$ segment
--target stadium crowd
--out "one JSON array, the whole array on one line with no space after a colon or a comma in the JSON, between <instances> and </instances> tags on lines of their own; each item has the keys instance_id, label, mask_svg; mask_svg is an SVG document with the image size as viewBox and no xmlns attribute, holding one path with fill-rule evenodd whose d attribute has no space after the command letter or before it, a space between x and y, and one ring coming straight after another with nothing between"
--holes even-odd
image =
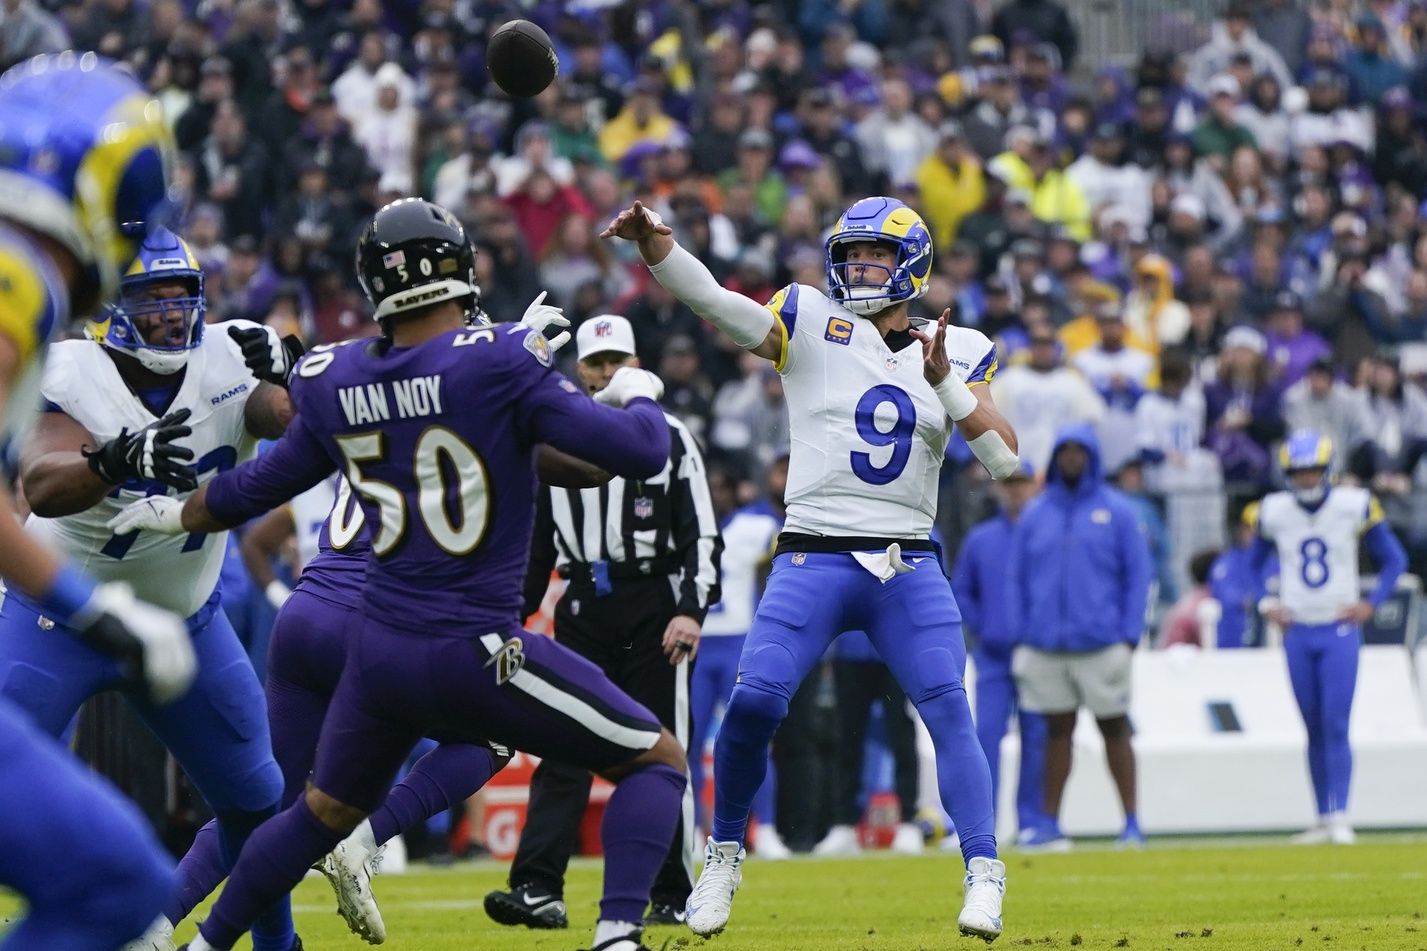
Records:
<instances>
[{"instance_id":1,"label":"stadium crowd","mask_svg":"<svg viewBox=\"0 0 1427 951\"><path fill-rule=\"evenodd\" d=\"M1154 45L1128 66L1077 63L1077 31L1057 0L1016 0L993 10L971 0L886 0L677 3L330 2L267 0L6 0L0 65L72 43L125 59L165 103L183 154L182 178L191 196L184 228L209 274L210 319L265 319L319 343L370 331L344 250L374 209L390 198L420 193L454 210L475 235L486 311L511 320L541 288L577 323L599 312L625 313L640 327L641 360L667 379L669 407L688 423L745 499L787 439L777 375L733 350L595 233L631 195L650 198L727 285L761 301L790 280L821 285L822 236L851 196L886 192L919 208L934 228L936 281L919 308L924 317L954 306L957 321L987 331L1002 349L998 392L1031 460L1043 468L1054 428L1073 419L1098 423L1109 473L1141 465L1128 479L1157 496L1252 498L1273 483L1272 448L1288 429L1314 424L1334 435L1353 477L1373 486L1421 560L1427 529L1411 490L1427 432L1427 204L1427 140L1418 121L1427 107L1427 3L1232 1L1206 29L1204 44ZM527 15L548 28L564 64L558 82L533 101L512 101L487 81L480 38L511 15ZM1225 518L1179 524L1171 504L1167 578L1184 577L1190 554L1223 539ZM959 538L966 506L942 506L946 534Z\"/></svg>"},{"instance_id":2,"label":"stadium crowd","mask_svg":"<svg viewBox=\"0 0 1427 951\"><path fill-rule=\"evenodd\" d=\"M648 277L630 243L598 241L596 234L633 196L649 200L726 286L763 303L789 281L823 286L823 236L853 197L887 193L917 208L934 231L936 276L912 314L932 318L945 309L998 342L1001 363L992 391L1019 435L1021 457L1043 472L1058 429L1076 421L1096 427L1104 472L1135 501L1153 548L1160 611L1214 573L1213 549L1242 550L1241 510L1277 482L1275 448L1290 430L1314 426L1335 440L1345 477L1374 489L1420 574L1427 557L1427 496L1419 466L1427 444L1427 10L1425 0L1230 0L1193 40L1151 37L1133 63L1085 63L1070 15L1059 0L773 0L510 2L490 0L3 0L0 4L0 69L35 53L79 46L127 61L164 104L182 154L180 176L189 196L182 230L208 273L209 319L251 318L300 335L311 345L373 331L347 252L375 209L395 198L421 194L451 209L475 236L484 309L496 320L514 320L542 289L576 325L601 313L625 314L638 330L639 359L665 380L665 402L707 450L715 505L722 517L755 498L789 439L779 374L725 340ZM515 15L547 28L561 57L559 80L533 101L506 98L484 72L484 36ZM984 471L955 440L944 476L939 528L949 551L992 508Z\"/></svg>"}]
</instances>

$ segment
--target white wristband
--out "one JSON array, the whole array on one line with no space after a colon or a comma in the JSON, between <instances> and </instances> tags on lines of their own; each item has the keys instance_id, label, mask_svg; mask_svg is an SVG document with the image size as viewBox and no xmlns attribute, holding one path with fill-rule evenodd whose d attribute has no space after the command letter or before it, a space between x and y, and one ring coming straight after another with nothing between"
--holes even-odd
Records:
<instances>
[{"instance_id":1,"label":"white wristband","mask_svg":"<svg viewBox=\"0 0 1427 951\"><path fill-rule=\"evenodd\" d=\"M1016 471L1020 463L1018 456L1012 452L999 432L989 430L974 439L968 441L968 445L978 460L980 460L994 480L1004 479Z\"/></svg>"},{"instance_id":2,"label":"white wristband","mask_svg":"<svg viewBox=\"0 0 1427 951\"><path fill-rule=\"evenodd\" d=\"M699 316L726 334L742 349L752 349L763 343L773 326L773 315L769 310L751 299L722 287L704 264L676 243L664 260L648 267L658 282L688 306Z\"/></svg>"},{"instance_id":3,"label":"white wristband","mask_svg":"<svg viewBox=\"0 0 1427 951\"><path fill-rule=\"evenodd\" d=\"M292 589L279 579L274 579L265 587L264 592L266 598L273 607L280 609L292 594Z\"/></svg>"},{"instance_id":4,"label":"white wristband","mask_svg":"<svg viewBox=\"0 0 1427 951\"><path fill-rule=\"evenodd\" d=\"M951 419L955 422L962 421L978 408L978 401L967 384L953 373L948 373L933 389Z\"/></svg>"}]
</instances>

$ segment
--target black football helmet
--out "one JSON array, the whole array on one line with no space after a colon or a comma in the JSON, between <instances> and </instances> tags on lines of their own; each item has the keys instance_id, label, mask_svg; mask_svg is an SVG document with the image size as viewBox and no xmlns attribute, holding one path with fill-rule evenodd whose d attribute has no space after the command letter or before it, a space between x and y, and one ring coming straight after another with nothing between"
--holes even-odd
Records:
<instances>
[{"instance_id":1,"label":"black football helmet","mask_svg":"<svg viewBox=\"0 0 1427 951\"><path fill-rule=\"evenodd\" d=\"M480 292L475 273L475 251L465 229L451 213L439 205L419 198L404 198L380 208L359 238L356 254L356 268L361 287L375 309L374 317L380 322L445 300L466 300L469 313L479 313Z\"/></svg>"}]
</instances>

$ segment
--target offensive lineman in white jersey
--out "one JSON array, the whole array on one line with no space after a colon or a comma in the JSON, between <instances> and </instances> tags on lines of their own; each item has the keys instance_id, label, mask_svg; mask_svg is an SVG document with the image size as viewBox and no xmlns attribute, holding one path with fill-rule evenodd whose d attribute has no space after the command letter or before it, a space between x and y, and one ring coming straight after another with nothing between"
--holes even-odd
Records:
<instances>
[{"instance_id":1,"label":"offensive lineman in white jersey","mask_svg":"<svg viewBox=\"0 0 1427 951\"><path fill-rule=\"evenodd\" d=\"M672 240L672 230L637 202L613 221L602 236L633 240L657 281L740 346L773 362L783 378L792 429L786 522L767 587L740 658L739 677L716 743L714 832L706 844L704 869L687 905L687 921L694 932L711 935L725 927L740 879L749 806L765 774L768 742L787 712L789 698L834 637L845 630L864 629L931 731L936 750L940 794L959 831L967 869L960 931L990 941L1000 934L1005 867L997 858L989 771L974 730L963 684L965 657L958 610L930 538L940 469L953 420L995 478L1016 468L1015 437L984 386L996 370L995 346L979 331L947 326L948 311L928 334L910 324L908 303L927 292L932 256L930 234L921 218L900 201L876 196L857 202L845 212L825 245L830 298L810 286L790 284L764 307L719 286L706 267Z\"/></svg>"},{"instance_id":2,"label":"offensive lineman in white jersey","mask_svg":"<svg viewBox=\"0 0 1427 951\"><path fill-rule=\"evenodd\" d=\"M1281 627L1291 684L1308 732L1308 764L1318 812L1317 823L1293 840L1301 844L1351 844L1356 838L1346 813L1352 766L1348 732L1363 624L1370 620L1377 606L1390 596L1408 560L1402 546L1384 520L1381 505L1366 488L1331 484L1332 441L1313 430L1292 433L1280 449L1280 463L1290 488L1267 495L1260 504L1252 564L1260 570L1276 547L1280 562L1279 595L1260 604L1265 616ZM1380 567L1377 586L1367 599L1361 598L1358 559L1360 538Z\"/></svg>"},{"instance_id":3,"label":"offensive lineman in white jersey","mask_svg":"<svg viewBox=\"0 0 1427 951\"><path fill-rule=\"evenodd\" d=\"M188 246L167 229L157 228L144 239L138 256L120 282L119 298L86 326L87 339L61 342L51 347L41 384L42 411L21 453L21 481L32 512L26 529L103 582L126 582L140 598L185 618L200 668L189 694L165 707L135 698L137 712L180 762L216 814L225 862L234 861L249 832L276 810L284 784L271 750L262 688L219 602L218 581L227 539L226 533L175 536L136 531L116 534L105 524L129 502L146 495L187 494L205 477L253 457L258 439L280 436L293 412L284 388L257 379L245 362L241 341L267 354L271 332L246 321L205 329L202 271ZM87 698L118 683L115 663L76 639L54 636L55 621L32 600L11 591L0 612L0 694L27 711L44 731L58 737ZM290 951L300 947L285 900L253 929L256 951ZM169 920L180 920L177 894L164 909Z\"/></svg>"}]
</instances>

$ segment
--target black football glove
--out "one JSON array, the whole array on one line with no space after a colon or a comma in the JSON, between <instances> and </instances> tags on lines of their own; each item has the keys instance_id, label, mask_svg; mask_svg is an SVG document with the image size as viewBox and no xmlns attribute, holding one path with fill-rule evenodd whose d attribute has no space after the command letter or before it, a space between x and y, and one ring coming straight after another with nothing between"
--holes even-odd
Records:
<instances>
[{"instance_id":1,"label":"black football glove","mask_svg":"<svg viewBox=\"0 0 1427 951\"><path fill-rule=\"evenodd\" d=\"M286 388L292 370L305 351L305 347L296 335L280 336L274 328L264 327L229 327L228 334L239 346L247 366L257 379Z\"/></svg>"},{"instance_id":2,"label":"black football glove","mask_svg":"<svg viewBox=\"0 0 1427 951\"><path fill-rule=\"evenodd\" d=\"M192 413L186 408L171 413L148 426L131 433L126 428L116 437L95 450L82 450L92 471L106 482L116 485L134 479L158 481L181 491L193 491L197 486L195 467L186 463L194 458L192 449L176 444L176 440L191 435L191 428L183 424Z\"/></svg>"}]
</instances>

